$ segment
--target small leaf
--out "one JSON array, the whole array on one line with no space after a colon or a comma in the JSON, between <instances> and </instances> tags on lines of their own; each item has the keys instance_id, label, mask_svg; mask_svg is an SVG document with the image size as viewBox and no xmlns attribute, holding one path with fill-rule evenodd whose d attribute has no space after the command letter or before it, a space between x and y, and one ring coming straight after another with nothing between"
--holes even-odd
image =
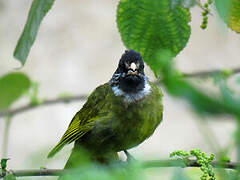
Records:
<instances>
[{"instance_id":1,"label":"small leaf","mask_svg":"<svg viewBox=\"0 0 240 180\"><path fill-rule=\"evenodd\" d=\"M9 106L21 96L25 93L24 92L28 90L30 86L30 81L28 77L25 74L21 73L10 73L0 77L0 109L8 108Z\"/></svg>"},{"instance_id":2,"label":"small leaf","mask_svg":"<svg viewBox=\"0 0 240 180\"><path fill-rule=\"evenodd\" d=\"M227 25L229 27L234 31L238 33L240 33L240 1L238 0L215 0L216 8L218 13L223 20Z\"/></svg>"},{"instance_id":3,"label":"small leaf","mask_svg":"<svg viewBox=\"0 0 240 180\"><path fill-rule=\"evenodd\" d=\"M23 33L22 33L20 38L14 51L14 57L21 62L22 65L24 65L28 56L30 50L34 42L40 25L42 20L52 6L54 2L54 0L33 0L28 16L27 21L24 28Z\"/></svg>"},{"instance_id":4,"label":"small leaf","mask_svg":"<svg viewBox=\"0 0 240 180\"><path fill-rule=\"evenodd\" d=\"M7 161L10 159L8 158L6 159L1 159L1 169L4 170L5 170L7 166Z\"/></svg>"},{"instance_id":5,"label":"small leaf","mask_svg":"<svg viewBox=\"0 0 240 180\"><path fill-rule=\"evenodd\" d=\"M172 0L121 0L118 6L117 13L117 23L120 34L123 42L125 46L129 49L133 49L141 53L145 61L157 75L159 71L159 66L157 61L156 54L159 50L165 51L169 51L175 57L186 45L190 36L190 27L188 24L190 20L190 14L189 9L187 9L178 4L172 4Z\"/></svg>"},{"instance_id":6,"label":"small leaf","mask_svg":"<svg viewBox=\"0 0 240 180\"><path fill-rule=\"evenodd\" d=\"M222 69L221 72L222 76L226 78L232 75L233 74L233 70L231 69Z\"/></svg>"}]
</instances>

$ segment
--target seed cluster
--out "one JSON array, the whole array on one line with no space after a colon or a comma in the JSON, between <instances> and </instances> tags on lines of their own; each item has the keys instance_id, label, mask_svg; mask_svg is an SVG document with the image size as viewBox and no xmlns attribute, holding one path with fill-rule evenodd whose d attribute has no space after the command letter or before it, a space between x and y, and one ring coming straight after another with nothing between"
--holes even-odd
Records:
<instances>
[{"instance_id":1,"label":"seed cluster","mask_svg":"<svg viewBox=\"0 0 240 180\"><path fill-rule=\"evenodd\" d=\"M202 13L203 19L202 23L200 27L203 29L206 29L207 28L208 20L208 16L210 12L209 6L213 3L213 0L209 0L203 5L203 9L204 9Z\"/></svg>"},{"instance_id":2,"label":"seed cluster","mask_svg":"<svg viewBox=\"0 0 240 180\"><path fill-rule=\"evenodd\" d=\"M201 177L199 178L202 180L208 180L206 179L212 180L216 180L216 178L213 169L212 165L210 164L213 160L215 156L213 155L215 154L210 154L210 156L207 156L206 153L200 151L202 150L199 149L191 149L190 152L179 150L172 152L170 155L171 159L173 157L179 158L177 159L182 159L185 163L186 165L189 160L189 158L193 158L192 157L196 158L196 162L200 165L200 170L203 172Z\"/></svg>"}]
</instances>

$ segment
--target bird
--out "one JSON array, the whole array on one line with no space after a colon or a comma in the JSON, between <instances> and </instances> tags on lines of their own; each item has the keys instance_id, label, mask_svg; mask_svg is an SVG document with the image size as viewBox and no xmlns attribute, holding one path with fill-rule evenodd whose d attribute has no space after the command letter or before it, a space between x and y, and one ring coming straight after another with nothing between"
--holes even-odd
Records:
<instances>
[{"instance_id":1,"label":"bird","mask_svg":"<svg viewBox=\"0 0 240 180\"><path fill-rule=\"evenodd\" d=\"M162 120L163 116L162 92L157 85L149 81L148 77L144 74L144 62L140 53L131 49L125 51L121 57L118 66L111 79L106 83L97 87L89 96L86 102L73 118L66 131L57 145L52 149L48 155L48 159L52 157L66 145L74 142L74 146L71 154L65 166L65 169L78 167L77 158L81 156L81 149L86 150L89 154L92 161L104 164L108 164L118 159L118 152L127 150L137 146L152 135Z\"/></svg>"}]
</instances>

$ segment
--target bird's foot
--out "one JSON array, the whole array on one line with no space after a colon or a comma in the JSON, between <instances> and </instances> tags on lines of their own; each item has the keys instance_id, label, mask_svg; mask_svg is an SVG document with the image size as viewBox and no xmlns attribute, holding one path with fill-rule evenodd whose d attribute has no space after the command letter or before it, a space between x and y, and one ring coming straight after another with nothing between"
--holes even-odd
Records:
<instances>
[{"instance_id":1,"label":"bird's foot","mask_svg":"<svg viewBox=\"0 0 240 180\"><path fill-rule=\"evenodd\" d=\"M124 150L124 152L127 157L127 162L133 162L137 160L126 150Z\"/></svg>"}]
</instances>

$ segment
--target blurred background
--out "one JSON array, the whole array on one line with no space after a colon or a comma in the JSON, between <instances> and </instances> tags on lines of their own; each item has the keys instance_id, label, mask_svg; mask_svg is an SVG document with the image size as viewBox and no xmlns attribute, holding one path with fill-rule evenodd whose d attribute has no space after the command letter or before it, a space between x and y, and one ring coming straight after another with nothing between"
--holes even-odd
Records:
<instances>
[{"instance_id":1,"label":"blurred background","mask_svg":"<svg viewBox=\"0 0 240 180\"><path fill-rule=\"evenodd\" d=\"M6 1L0 0L0 75L13 71L22 71L29 75L32 80L40 83L39 92L39 98L53 98L62 93L69 93L73 95L88 94L99 85L109 81L117 66L119 60L125 49L121 41L117 28L115 15L118 1L80 0L56 1L41 25L37 38L24 67L20 69L20 63L13 58L13 52L19 37L23 29L32 0L10 0ZM40 107L15 116L11 125L8 148L8 155L11 159L8 164L10 169L38 168L42 166L50 168L62 168L71 152L72 144L66 147L52 159L48 160L46 156L51 149L60 139L74 115L82 106L84 102L80 101L72 103ZM189 105L183 101L169 96L164 91L164 117L161 124L152 136L139 146L130 150L136 159L165 159L169 157L169 153L177 149L189 150L193 148L199 148L207 152L214 152L214 149L209 142L209 138L213 138L222 147L229 145L235 129L235 121L230 117L217 117L218 121L213 118L206 118L203 122L200 117L192 111ZM192 12L192 34L186 47L175 59L177 66L182 72L189 73L217 69L226 69L240 67L240 36L228 29L216 18L210 16L207 30L200 29L202 19L200 7L193 7ZM214 91L211 81L206 79L200 80L195 79L195 82ZM4 120L0 118L0 146L2 146L2 140L4 125ZM13 105L16 107L27 102L25 98ZM146 74L154 81L152 72L147 67ZM206 122L213 134L207 135L205 127ZM234 81L234 76L229 82Z\"/></svg>"}]
</instances>

